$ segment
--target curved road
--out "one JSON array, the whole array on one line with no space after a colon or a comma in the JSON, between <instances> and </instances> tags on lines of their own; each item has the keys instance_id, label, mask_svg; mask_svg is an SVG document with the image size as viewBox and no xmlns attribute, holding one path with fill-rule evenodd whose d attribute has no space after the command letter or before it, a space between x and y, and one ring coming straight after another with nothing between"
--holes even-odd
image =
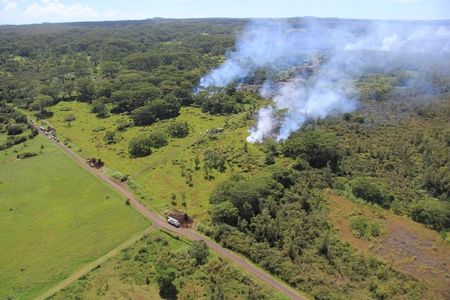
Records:
<instances>
[{"instance_id":1,"label":"curved road","mask_svg":"<svg viewBox=\"0 0 450 300\"><path fill-rule=\"evenodd\" d=\"M98 178L112 187L128 199L131 205L145 217L152 222L153 226L157 228L160 228L192 240L202 240L212 249L241 267L268 285L292 299L306 300L306 298L282 282L276 279L264 271L254 265L247 260L231 251L208 239L191 229L177 228L168 224L164 218L152 211L143 204L127 189L117 182L108 177L108 176L99 170L90 167L85 160L61 143L55 141L53 142L78 164L89 172L93 174Z\"/></svg>"}]
</instances>

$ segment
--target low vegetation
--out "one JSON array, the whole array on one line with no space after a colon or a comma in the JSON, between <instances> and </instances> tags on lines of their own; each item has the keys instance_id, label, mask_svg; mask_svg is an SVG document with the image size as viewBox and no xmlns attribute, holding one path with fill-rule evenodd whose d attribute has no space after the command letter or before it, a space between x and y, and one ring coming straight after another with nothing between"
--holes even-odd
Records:
<instances>
[{"instance_id":1,"label":"low vegetation","mask_svg":"<svg viewBox=\"0 0 450 300\"><path fill-rule=\"evenodd\" d=\"M208 250L204 242L195 242L189 243L183 240L175 238L162 231L154 231L144 237L131 247L125 249L118 255L58 293L53 299L102 298L100 299L146 297L170 299L215 299L224 297L236 299L285 299L247 275L228 262Z\"/></svg>"}]
</instances>

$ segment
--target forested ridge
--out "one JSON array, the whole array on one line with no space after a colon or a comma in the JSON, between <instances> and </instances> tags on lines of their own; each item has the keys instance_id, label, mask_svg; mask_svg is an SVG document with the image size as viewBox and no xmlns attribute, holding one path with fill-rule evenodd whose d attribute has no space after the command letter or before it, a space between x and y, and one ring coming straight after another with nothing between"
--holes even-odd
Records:
<instances>
[{"instance_id":1,"label":"forested ridge","mask_svg":"<svg viewBox=\"0 0 450 300\"><path fill-rule=\"evenodd\" d=\"M253 146L241 139L230 146L226 139L237 130L246 131L254 120L257 109L269 101L261 96L256 87L268 78L277 81L289 80L291 70L274 71L261 69L247 78L243 86L235 84L220 88L212 88L196 93L199 80L206 73L224 61L225 53L234 47L236 37L248 20L231 19L174 20L155 19L143 21L102 22L0 27L0 138L0 150L26 141L27 120L19 110L25 110L35 118L46 120L61 112L52 108L61 103L78 101L89 106L90 113L101 121L117 115L124 117L104 133L103 145L114 145L129 128L143 128L126 142L128 147L120 150L129 158L140 159L152 156L154 151L168 151L171 142L195 134L191 126L195 117L186 121L173 121L187 108L198 108L212 119L226 116L224 127L210 129L188 148L194 153L187 163L194 167L185 167L183 161L176 163L191 190L203 188L195 183L195 171L209 184L214 184L213 192L207 197L204 209L208 216L197 224L197 228L225 246L244 255L293 286L319 299L381 299L398 298L421 299L429 287L418 279L394 269L389 264L374 256L359 253L339 238L328 218L324 190L332 191L360 204L379 207L423 224L440 233L447 241L450 222L450 62L445 55L437 61L430 61L425 57L405 57L401 60L388 61L389 68L369 70L354 82L358 108L353 112L307 121L304 126L284 141L277 142L269 138ZM360 25L362 21L325 20L320 21L331 27L337 22ZM65 114L67 128L76 120L75 116ZM381 235L375 225L367 235ZM289 20L301 28L304 19ZM214 174L228 177L216 183ZM161 125L149 133L145 128ZM177 196L172 193L171 201L177 203Z\"/></svg>"}]
</instances>

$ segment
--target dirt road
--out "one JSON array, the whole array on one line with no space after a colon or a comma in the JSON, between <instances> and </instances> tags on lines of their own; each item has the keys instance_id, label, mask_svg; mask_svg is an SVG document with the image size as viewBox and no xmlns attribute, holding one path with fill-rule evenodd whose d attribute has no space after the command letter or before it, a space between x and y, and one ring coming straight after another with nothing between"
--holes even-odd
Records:
<instances>
[{"instance_id":1,"label":"dirt road","mask_svg":"<svg viewBox=\"0 0 450 300\"><path fill-rule=\"evenodd\" d=\"M292 299L306 299L306 298L282 282L276 279L244 258L223 247L193 230L192 229L176 228L168 224L164 218L152 211L143 204L127 189L117 182L113 180L100 170L89 167L85 160L61 143L54 141L54 143L78 164L89 172L93 174L98 178L112 187L128 199L131 205L150 221L156 228L160 228L191 240L201 240L205 241L208 247L222 255L241 267L268 285Z\"/></svg>"}]
</instances>

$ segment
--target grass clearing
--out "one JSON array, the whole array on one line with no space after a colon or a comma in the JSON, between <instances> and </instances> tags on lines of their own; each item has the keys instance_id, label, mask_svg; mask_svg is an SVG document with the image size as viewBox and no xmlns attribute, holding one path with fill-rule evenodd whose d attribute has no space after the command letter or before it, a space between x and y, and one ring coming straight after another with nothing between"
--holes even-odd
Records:
<instances>
[{"instance_id":1,"label":"grass clearing","mask_svg":"<svg viewBox=\"0 0 450 300\"><path fill-rule=\"evenodd\" d=\"M181 198L184 193L186 200L188 214L198 221L207 218L207 211L209 207L209 196L216 185L234 172L251 172L263 164L263 155L255 145L248 145L247 152L243 151L245 138L248 134L249 121L245 119L245 113L229 116L213 116L202 112L200 108L188 107L182 108L180 116L172 120L161 121L149 126L127 128L125 131L117 131L119 138L117 144L107 145L103 139L107 131L116 131L116 123L120 120L129 120L127 116L113 115L103 119L98 118L90 111L90 107L86 103L74 102L63 102L51 108L55 115L49 121L56 129L61 141L67 141L72 148L85 158L98 156L96 145L100 145L100 155L111 175L115 170L130 176L131 182L130 186L146 205L161 214L172 208L171 197L173 193L177 197L175 208L183 210ZM158 149L153 149L151 156L140 158L130 158L127 151L129 138L151 132L164 131L170 123L176 121L188 122L191 129L187 137L179 139L170 138L168 145ZM209 148L216 149L225 154L230 162L225 173L213 172L214 180L208 180L204 179L203 161L199 170L195 170L194 158L198 157L202 162L204 151ZM186 178L181 175L182 164L186 171L192 173L193 181L193 186L189 186L186 182ZM207 133L208 129L224 128L223 132L212 136ZM66 114L71 114L75 116L75 120L69 125L63 120Z\"/></svg>"},{"instance_id":2,"label":"grass clearing","mask_svg":"<svg viewBox=\"0 0 450 300\"><path fill-rule=\"evenodd\" d=\"M81 266L101 256L149 225L148 221L130 207L125 205L122 197L73 162L51 142L40 136L32 140L4 151L0 152L0 247L0 298L12 297L26 299L35 297L65 278ZM16 159L16 152L28 151L38 153L34 158ZM41 145L45 146L41 154Z\"/></svg>"}]
</instances>

